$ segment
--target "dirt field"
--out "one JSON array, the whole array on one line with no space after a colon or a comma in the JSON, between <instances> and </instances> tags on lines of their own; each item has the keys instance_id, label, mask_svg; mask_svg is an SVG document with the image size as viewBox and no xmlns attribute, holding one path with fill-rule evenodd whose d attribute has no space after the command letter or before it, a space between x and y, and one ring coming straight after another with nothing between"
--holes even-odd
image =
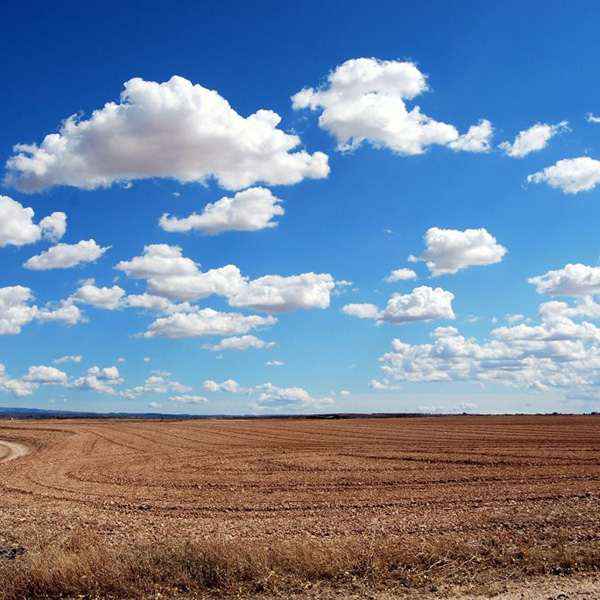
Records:
<instances>
[{"instance_id":1,"label":"dirt field","mask_svg":"<svg viewBox=\"0 0 600 600\"><path fill-rule=\"evenodd\" d=\"M505 592L513 584L539 576L585 576L577 585L594 586L592 574L600 563L600 417L458 417L348 420L72 421L0 422L0 439L27 445L31 454L0 465L0 547L24 547L29 552L13 561L0 561L0 598L50 595L60 588L60 572L33 588L25 585L52 568L57 555L75 565L93 547L105 553L95 558L105 565L117 556L135 572L149 554L158 556L168 548L179 570L183 554L217 561L219 577L178 574L176 581L155 568L141 593L201 594L205 588L230 593L306 593L328 598L326 590L341 589L357 594L421 594L445 595L457 592L476 594ZM79 585L74 579L60 593L122 596L132 592L124 587L103 588L93 572ZM596 586L588 598L600 598L600 587ZM547 586L539 598L550 598Z\"/></svg>"}]
</instances>

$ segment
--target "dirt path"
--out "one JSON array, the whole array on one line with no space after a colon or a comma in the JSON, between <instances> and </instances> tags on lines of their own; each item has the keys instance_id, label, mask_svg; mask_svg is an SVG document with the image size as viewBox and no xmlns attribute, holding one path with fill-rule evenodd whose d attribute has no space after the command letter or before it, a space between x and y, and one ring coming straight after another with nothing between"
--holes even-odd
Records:
<instances>
[{"instance_id":1,"label":"dirt path","mask_svg":"<svg viewBox=\"0 0 600 600\"><path fill-rule=\"evenodd\" d=\"M26 456L29 452L29 448L22 444L0 440L0 464L8 462Z\"/></svg>"}]
</instances>

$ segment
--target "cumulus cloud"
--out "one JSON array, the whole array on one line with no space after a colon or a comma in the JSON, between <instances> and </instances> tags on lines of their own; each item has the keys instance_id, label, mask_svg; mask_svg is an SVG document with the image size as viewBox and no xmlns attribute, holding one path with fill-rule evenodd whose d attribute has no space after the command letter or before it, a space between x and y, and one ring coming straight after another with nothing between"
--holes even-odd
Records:
<instances>
[{"instance_id":1,"label":"cumulus cloud","mask_svg":"<svg viewBox=\"0 0 600 600\"><path fill-rule=\"evenodd\" d=\"M376 305L367 303L350 303L352 304L347 304L342 307L342 312L350 316L354 316L360 318L376 319L379 315L379 309Z\"/></svg>"},{"instance_id":2,"label":"cumulus cloud","mask_svg":"<svg viewBox=\"0 0 600 600\"><path fill-rule=\"evenodd\" d=\"M125 299L126 306L133 308L138 308L146 310L159 311L166 311L174 309L175 305L169 299L145 293L138 295L128 295Z\"/></svg>"},{"instance_id":3,"label":"cumulus cloud","mask_svg":"<svg viewBox=\"0 0 600 600\"><path fill-rule=\"evenodd\" d=\"M206 347L212 351L217 352L227 350L236 350L243 351L252 348L261 349L273 347L276 343L272 342L267 342L253 335L244 335L244 336L224 338L218 344Z\"/></svg>"},{"instance_id":4,"label":"cumulus cloud","mask_svg":"<svg viewBox=\"0 0 600 600\"><path fill-rule=\"evenodd\" d=\"M73 301L78 302L98 308L113 310L120 307L122 298L125 296L125 290L116 285L110 287L99 287L95 285L95 279L90 279L85 281L75 293L71 297Z\"/></svg>"},{"instance_id":5,"label":"cumulus cloud","mask_svg":"<svg viewBox=\"0 0 600 600\"><path fill-rule=\"evenodd\" d=\"M60 370L54 367L40 365L42 366L30 366L28 369L28 373L22 378L26 381L43 384L63 384L67 382L68 378L67 374Z\"/></svg>"},{"instance_id":6,"label":"cumulus cloud","mask_svg":"<svg viewBox=\"0 0 600 600\"><path fill-rule=\"evenodd\" d=\"M223 97L215 91L196 85L181 77L174 76L167 82L159 83L136 78L126 81L119 103L109 102L101 109L94 111L88 120L71 115L62 125L59 132L48 134L40 144L19 144L14 147L15 153L7 162L6 184L26 192L34 192L58 185L69 185L84 189L107 187L114 183L153 177L172 178L182 182L203 182L212 177L225 189L240 190L261 181L269 185L294 184L306 178L324 178L329 174L328 157L320 152L310 154L304 150L292 151L300 145L299 137L278 129L280 116L269 110L260 110L246 118L238 114Z\"/></svg>"},{"instance_id":7,"label":"cumulus cloud","mask_svg":"<svg viewBox=\"0 0 600 600\"><path fill-rule=\"evenodd\" d=\"M74 380L69 383L68 388L75 389L82 391L91 391L113 395L117 393L115 387L123 383L123 379L121 376L117 367L113 366L101 368L97 366L88 368L85 375Z\"/></svg>"},{"instance_id":8,"label":"cumulus cloud","mask_svg":"<svg viewBox=\"0 0 600 600\"><path fill-rule=\"evenodd\" d=\"M193 388L171 380L166 376L153 375L149 377L140 385L123 391L122 394L125 398L133 399L150 394L159 394L176 393L185 394L192 391Z\"/></svg>"},{"instance_id":9,"label":"cumulus cloud","mask_svg":"<svg viewBox=\"0 0 600 600\"><path fill-rule=\"evenodd\" d=\"M323 309L328 307L330 303L330 294L335 285L333 277L329 274L318 274L310 272L295 276L284 277L277 275L264 276L248 282L239 292L229 298L229 304L232 306L274 313L281 313L290 312L302 309L319 308Z\"/></svg>"},{"instance_id":10,"label":"cumulus cloud","mask_svg":"<svg viewBox=\"0 0 600 600\"><path fill-rule=\"evenodd\" d=\"M455 319L455 315L452 309L452 301L455 295L441 288L433 288L421 285L408 294L393 294L389 300L385 309L381 311L373 304L348 304L341 309L344 313L355 317L376 319L378 324L383 322L401 324L420 321L429 321L442 318L447 319Z\"/></svg>"},{"instance_id":11,"label":"cumulus cloud","mask_svg":"<svg viewBox=\"0 0 600 600\"><path fill-rule=\"evenodd\" d=\"M456 335L459 333L458 329L452 326L445 327L439 327L435 328L433 332L430 333L430 336L435 338L448 337Z\"/></svg>"},{"instance_id":12,"label":"cumulus cloud","mask_svg":"<svg viewBox=\"0 0 600 600\"><path fill-rule=\"evenodd\" d=\"M38 310L36 317L40 322L57 322L72 325L85 321L85 318L78 306L75 305L72 299L68 299L60 302L57 306L53 307L52 304Z\"/></svg>"},{"instance_id":13,"label":"cumulus cloud","mask_svg":"<svg viewBox=\"0 0 600 600\"><path fill-rule=\"evenodd\" d=\"M392 342L392 349L380 359L384 375L392 380L416 382L437 381L465 381L478 384L489 382L523 389L550 390L596 389L600 381L600 328L588 321L577 322L584 317L600 318L600 306L588 299L573 306L560 302L549 302L542 305L539 311L540 323L535 326L523 323L496 328L491 332L493 340L483 342L457 335L438 337L433 344L412 345L397 339Z\"/></svg>"},{"instance_id":14,"label":"cumulus cloud","mask_svg":"<svg viewBox=\"0 0 600 600\"><path fill-rule=\"evenodd\" d=\"M593 267L581 264L567 264L562 269L549 271L542 275L534 277L528 279L528 283L535 285L538 293L543 295L556 296L583 296L596 294L600 294L600 267Z\"/></svg>"},{"instance_id":15,"label":"cumulus cloud","mask_svg":"<svg viewBox=\"0 0 600 600\"><path fill-rule=\"evenodd\" d=\"M18 202L7 196L0 195L0 248L9 245L20 246L36 242L43 238L54 242L60 239L66 231L66 214L62 212L55 212L43 219L37 224L33 223L34 211L31 207L24 207Z\"/></svg>"},{"instance_id":16,"label":"cumulus cloud","mask_svg":"<svg viewBox=\"0 0 600 600\"><path fill-rule=\"evenodd\" d=\"M216 393L223 392L248 395L252 400L249 405L253 410L262 411L269 410L277 412L284 410L294 410L319 409L330 405L334 403L333 399L326 397L320 398L312 397L305 389L298 387L281 387L269 382L249 387L242 387L237 381L229 379L221 383L206 379L203 386L205 390Z\"/></svg>"},{"instance_id":17,"label":"cumulus cloud","mask_svg":"<svg viewBox=\"0 0 600 600\"><path fill-rule=\"evenodd\" d=\"M485 228L475 229L468 229L463 231L433 227L428 230L425 235L426 249L420 257L409 256L409 261L425 261L432 275L452 274L470 266L488 265L500 262L508 250L496 242L496 238L489 233Z\"/></svg>"},{"instance_id":18,"label":"cumulus cloud","mask_svg":"<svg viewBox=\"0 0 600 600\"><path fill-rule=\"evenodd\" d=\"M600 161L587 156L570 159L563 159L558 161L553 165L528 176L526 181L537 183L546 183L552 187L560 189L566 194L575 194L584 191L592 190L600 181Z\"/></svg>"},{"instance_id":19,"label":"cumulus cloud","mask_svg":"<svg viewBox=\"0 0 600 600\"><path fill-rule=\"evenodd\" d=\"M372 379L369 384L369 387L374 390L385 391L397 391L402 389L401 386L396 385L392 384L389 380L384 378L385 379L379 380Z\"/></svg>"},{"instance_id":20,"label":"cumulus cloud","mask_svg":"<svg viewBox=\"0 0 600 600\"><path fill-rule=\"evenodd\" d=\"M415 271L411 269L405 268L399 268L401 269L393 270L385 279L385 281L390 283L398 281L402 281L407 280L416 279L417 275Z\"/></svg>"},{"instance_id":21,"label":"cumulus cloud","mask_svg":"<svg viewBox=\"0 0 600 600\"><path fill-rule=\"evenodd\" d=\"M66 355L64 356L54 360L54 364L62 364L70 362L79 363L82 361L82 355Z\"/></svg>"},{"instance_id":22,"label":"cumulus cloud","mask_svg":"<svg viewBox=\"0 0 600 600\"><path fill-rule=\"evenodd\" d=\"M37 316L39 309L29 303L33 300L33 296L29 288L22 286L9 286L0 288L0 335L15 335L20 333L22 327L30 323Z\"/></svg>"},{"instance_id":23,"label":"cumulus cloud","mask_svg":"<svg viewBox=\"0 0 600 600\"><path fill-rule=\"evenodd\" d=\"M30 258L24 263L24 267L28 269L35 270L63 269L74 267L82 263L93 262L103 255L111 246L102 247L97 244L94 239L80 241L76 244L58 244L39 254Z\"/></svg>"},{"instance_id":24,"label":"cumulus cloud","mask_svg":"<svg viewBox=\"0 0 600 600\"><path fill-rule=\"evenodd\" d=\"M379 322L385 322L401 324L418 321L430 321L436 319L455 319L455 315L452 309L452 301L455 295L439 287L433 288L426 286L420 286L408 294L393 294L384 310L378 315Z\"/></svg>"},{"instance_id":25,"label":"cumulus cloud","mask_svg":"<svg viewBox=\"0 0 600 600\"><path fill-rule=\"evenodd\" d=\"M171 402L181 404L200 404L209 402L206 397L198 395L183 394L181 395L171 396L169 399Z\"/></svg>"},{"instance_id":26,"label":"cumulus cloud","mask_svg":"<svg viewBox=\"0 0 600 600\"><path fill-rule=\"evenodd\" d=\"M281 361L277 360L272 360L274 361L269 361L265 362L265 365L268 366L282 366L285 364Z\"/></svg>"},{"instance_id":27,"label":"cumulus cloud","mask_svg":"<svg viewBox=\"0 0 600 600\"><path fill-rule=\"evenodd\" d=\"M477 152L486 152L490 149L491 125L488 121L481 121L462 136L453 125L437 121L423 114L418 106L408 109L405 103L428 90L426 78L413 62L383 61L372 58L361 58L346 61L327 76L327 84L319 88L305 88L292 97L293 109L321 110L319 126L335 137L341 150L353 150L366 141L376 147L386 147L401 155L422 154L431 144L446 145L458 150Z\"/></svg>"},{"instance_id":28,"label":"cumulus cloud","mask_svg":"<svg viewBox=\"0 0 600 600\"><path fill-rule=\"evenodd\" d=\"M590 112L586 114L586 120L591 123L600 123L600 117L594 115L594 114Z\"/></svg>"},{"instance_id":29,"label":"cumulus cloud","mask_svg":"<svg viewBox=\"0 0 600 600\"><path fill-rule=\"evenodd\" d=\"M225 197L214 203L207 204L200 214L196 213L184 218L171 217L167 214L163 215L159 222L161 228L169 232L188 232L194 230L206 235L214 235L229 231L256 231L277 226L277 222L273 221L273 217L283 215L285 211L280 205L281 200L273 195L267 188L255 187L237 193L233 198Z\"/></svg>"},{"instance_id":30,"label":"cumulus cloud","mask_svg":"<svg viewBox=\"0 0 600 600\"><path fill-rule=\"evenodd\" d=\"M190 313L178 313L157 319L150 324L146 332L142 335L147 338L156 337L171 339L176 339L208 335L228 336L242 334L256 328L275 324L277 320L271 316L264 317L256 315L245 315L238 313L230 313L220 312L207 307Z\"/></svg>"},{"instance_id":31,"label":"cumulus cloud","mask_svg":"<svg viewBox=\"0 0 600 600\"><path fill-rule=\"evenodd\" d=\"M537 123L528 129L520 132L516 137L513 143L505 142L498 145L503 149L506 155L515 158L521 158L533 152L541 150L545 148L551 138L564 131L569 131L568 122L564 121L554 125L542 123Z\"/></svg>"},{"instance_id":32,"label":"cumulus cloud","mask_svg":"<svg viewBox=\"0 0 600 600\"><path fill-rule=\"evenodd\" d=\"M194 261L182 255L181 247L164 244L147 245L142 256L135 257L129 261L120 261L115 268L124 272L130 277L137 279L147 279L148 290L151 295L164 297L173 300L195 300L207 297L213 294L229 296L244 288L245 280L236 266L230 265L202 272Z\"/></svg>"},{"instance_id":33,"label":"cumulus cloud","mask_svg":"<svg viewBox=\"0 0 600 600\"><path fill-rule=\"evenodd\" d=\"M330 301L330 295L335 285L333 277L329 274L305 273L288 277L269 275L252 280L242 275L238 267L233 264L201 272L199 265L189 258L183 256L181 247L163 244L145 246L143 255L127 261L121 261L115 267L134 279L146 279L149 294L174 300L191 301L207 297L214 294L226 297L230 306L276 313L281 313L310 308L328 308Z\"/></svg>"},{"instance_id":34,"label":"cumulus cloud","mask_svg":"<svg viewBox=\"0 0 600 600\"><path fill-rule=\"evenodd\" d=\"M76 324L82 320L82 316L78 308L69 300L63 300L54 308L51 303L41 308L33 304L34 297L30 289L23 286L7 286L0 289L0 335L15 335L20 333L22 328L35 320L43 322L57 322L67 324Z\"/></svg>"}]
</instances>

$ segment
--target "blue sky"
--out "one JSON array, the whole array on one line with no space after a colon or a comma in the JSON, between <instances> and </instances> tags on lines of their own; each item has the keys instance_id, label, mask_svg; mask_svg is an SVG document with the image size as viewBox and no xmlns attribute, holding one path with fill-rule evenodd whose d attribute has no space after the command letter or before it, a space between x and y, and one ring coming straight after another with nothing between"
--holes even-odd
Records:
<instances>
[{"instance_id":1,"label":"blue sky","mask_svg":"<svg viewBox=\"0 0 600 600\"><path fill-rule=\"evenodd\" d=\"M3 168L0 189L0 405L68 409L240 414L352 411L529 412L598 410L600 371L600 275L597 225L600 215L600 116L597 27L600 11L597 2L556 3L398 2L212 3L69 3L8 6L2 38L0 155Z\"/></svg>"}]
</instances>

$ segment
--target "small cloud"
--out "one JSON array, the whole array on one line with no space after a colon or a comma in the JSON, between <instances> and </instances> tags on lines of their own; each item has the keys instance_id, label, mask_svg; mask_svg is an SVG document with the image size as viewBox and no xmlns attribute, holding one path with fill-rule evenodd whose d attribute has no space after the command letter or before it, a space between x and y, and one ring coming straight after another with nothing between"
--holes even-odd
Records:
<instances>
[{"instance_id":1,"label":"small cloud","mask_svg":"<svg viewBox=\"0 0 600 600\"><path fill-rule=\"evenodd\" d=\"M265 365L270 366L282 366L285 364L281 361L275 360L271 361L269 361L265 362Z\"/></svg>"}]
</instances>

